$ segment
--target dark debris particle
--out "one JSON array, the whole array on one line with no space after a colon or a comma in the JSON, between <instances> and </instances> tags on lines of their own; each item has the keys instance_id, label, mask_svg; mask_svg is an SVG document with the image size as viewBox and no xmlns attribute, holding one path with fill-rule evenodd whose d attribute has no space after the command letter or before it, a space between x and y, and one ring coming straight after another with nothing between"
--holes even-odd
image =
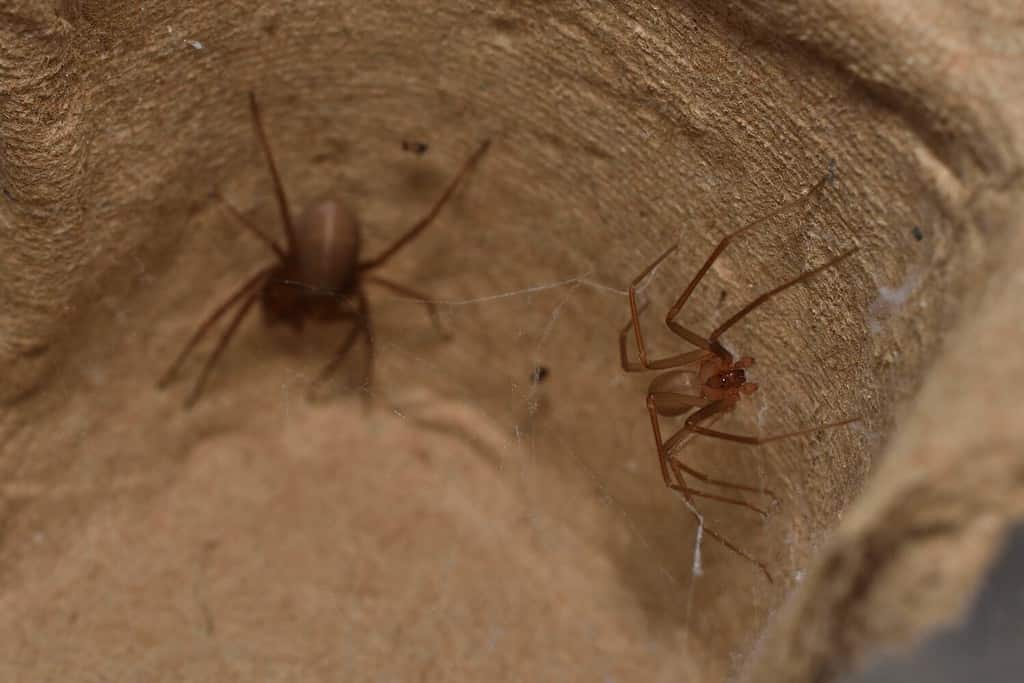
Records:
<instances>
[{"instance_id":1,"label":"dark debris particle","mask_svg":"<svg viewBox=\"0 0 1024 683\"><path fill-rule=\"evenodd\" d=\"M912 229L912 234L916 241L922 241L924 237L924 234L919 226L914 226Z\"/></svg>"},{"instance_id":2,"label":"dark debris particle","mask_svg":"<svg viewBox=\"0 0 1024 683\"><path fill-rule=\"evenodd\" d=\"M423 142L403 140L401 144L404 151L410 152L416 154L417 156L421 156L429 149L429 145Z\"/></svg>"},{"instance_id":3,"label":"dark debris particle","mask_svg":"<svg viewBox=\"0 0 1024 683\"><path fill-rule=\"evenodd\" d=\"M837 163L835 159L829 159L827 168L828 184L832 185L835 181L838 173L837 168Z\"/></svg>"},{"instance_id":4,"label":"dark debris particle","mask_svg":"<svg viewBox=\"0 0 1024 683\"><path fill-rule=\"evenodd\" d=\"M549 369L544 366L536 366L531 373L531 382L534 384L539 384L545 380L549 374Z\"/></svg>"}]
</instances>

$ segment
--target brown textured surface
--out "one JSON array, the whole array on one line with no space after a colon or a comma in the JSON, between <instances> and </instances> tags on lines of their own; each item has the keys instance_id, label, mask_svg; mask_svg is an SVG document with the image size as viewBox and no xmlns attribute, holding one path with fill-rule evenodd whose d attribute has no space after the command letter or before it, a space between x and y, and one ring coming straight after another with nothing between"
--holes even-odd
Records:
<instances>
[{"instance_id":1,"label":"brown textured surface","mask_svg":"<svg viewBox=\"0 0 1024 683\"><path fill-rule=\"evenodd\" d=\"M1024 100L1014 69L1024 51L1010 3L695 3L603 7L566 3L225 3L214 11L182 3L17 2L0 9L0 362L0 516L0 672L9 680L590 679L607 674L618 680L826 680L882 644L915 636L961 607L1009 519L1020 514L1022 435L1014 414L1022 364L1019 139ZM199 364L166 393L152 385L202 315L268 256L206 199L216 185L261 224L276 225L267 176L250 131L244 92L257 91L294 206L335 187L348 194L364 221L371 254L417 217L471 148L490 136L492 150L442 219L387 272L455 303L443 308L454 341L438 342L418 306L372 294L380 354L372 413L350 396L309 404L301 395L340 334L327 327L300 339L250 320L218 369L205 399L190 413L179 407ZM684 318L707 330L755 293L854 244L862 247L855 260L774 302L729 333L728 345L758 358L759 393L730 423L737 431L775 431L859 412L866 424L762 450L694 442L692 461L728 479L763 482L782 494L782 504L764 524L739 510L705 505L707 521L771 564L776 584L712 543L702 545L702 576L691 576L695 522L660 482L641 399L646 378L622 377L613 340L627 312L619 289L675 239L682 245L649 286L651 342L671 351L672 338L655 330L657 317L722 234L817 180L831 159L839 181L804 211L733 246L711 272ZM552 369L547 383L531 388L529 374L539 362ZM401 150L403 138L430 143L422 158Z\"/></svg>"}]
</instances>

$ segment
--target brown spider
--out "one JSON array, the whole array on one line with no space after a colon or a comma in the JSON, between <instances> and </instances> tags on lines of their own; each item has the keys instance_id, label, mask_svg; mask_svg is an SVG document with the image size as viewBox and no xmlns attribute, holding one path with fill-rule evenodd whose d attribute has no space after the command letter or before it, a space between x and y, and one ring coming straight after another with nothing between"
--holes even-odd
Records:
<instances>
[{"instance_id":1,"label":"brown spider","mask_svg":"<svg viewBox=\"0 0 1024 683\"><path fill-rule=\"evenodd\" d=\"M490 146L486 140L465 163L427 214L374 259L360 261L361 232L358 219L341 198L328 196L313 203L294 222L271 151L254 94L249 92L249 102L255 129L269 168L285 232L286 249L250 222L217 192L213 195L235 221L267 244L278 257L275 262L260 269L204 320L159 382L162 388L172 380L186 358L215 322L234 306L241 304L205 365L185 405L189 408L198 400L211 370L256 300L260 298L267 325L285 323L300 333L307 319L324 322L352 321L353 325L335 355L311 386L311 391L337 368L360 334L365 336L367 349L366 386L372 382L373 344L369 305L363 284L372 283L423 302L435 326L440 330L436 309L427 296L407 286L370 274L389 260L430 225L466 175Z\"/></svg>"},{"instance_id":2,"label":"brown spider","mask_svg":"<svg viewBox=\"0 0 1024 683\"><path fill-rule=\"evenodd\" d=\"M677 246L670 247L641 273L629 286L630 320L619 334L620 362L626 372L679 368L658 375L650 382L646 401L657 449L663 480L667 486L683 495L691 511L702 525L703 521L696 509L693 498L700 497L745 507L766 516L764 511L738 498L731 498L691 488L684 479L684 472L707 484L743 491L766 494L778 502L772 491L714 479L682 462L674 453L688 441L687 436L702 435L735 442L757 445L844 425L860 419L855 417L814 427L766 437L742 435L710 429L706 424L733 410L742 396L754 393L759 385L747 381L746 371L755 363L753 358L746 356L737 359L718 341L722 334L768 299L851 256L857 249L851 249L820 266L804 273L759 296L704 337L680 325L675 319L704 275L730 242L760 224L805 203L822 190L833 175L831 171L802 196L751 222L723 238L665 316L665 322L672 332L698 348L694 350L659 359L649 359L641 331L635 289ZM770 582L772 578L766 566L713 529L703 526L705 533L732 551L760 567ZM700 396L688 395L668 390L668 385L682 374L694 374L700 389ZM666 440L662 439L659 418L687 415L684 425ZM627 351L627 336L631 327L634 331L639 361L630 361Z\"/></svg>"}]
</instances>

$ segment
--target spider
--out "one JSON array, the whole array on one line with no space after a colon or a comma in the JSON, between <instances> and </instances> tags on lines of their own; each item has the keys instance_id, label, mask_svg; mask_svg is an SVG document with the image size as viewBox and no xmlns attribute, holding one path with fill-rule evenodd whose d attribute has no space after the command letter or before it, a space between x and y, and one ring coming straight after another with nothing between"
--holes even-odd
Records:
<instances>
[{"instance_id":1,"label":"spider","mask_svg":"<svg viewBox=\"0 0 1024 683\"><path fill-rule=\"evenodd\" d=\"M234 307L238 308L207 361L185 404L189 408L199 399L212 369L253 304L260 299L267 325L287 324L300 334L307 319L322 322L351 322L352 326L333 358L310 387L311 392L336 370L361 333L366 337L367 361L364 387L372 383L373 345L370 311L363 285L373 284L422 302L436 328L441 331L436 309L429 297L408 286L371 274L385 264L429 226L466 176L488 149L491 141L484 141L467 160L427 213L380 254L368 260L360 260L361 231L358 219L341 198L331 196L314 202L294 221L271 151L255 95L249 92L249 103L255 130L269 169L286 237L286 248L251 223L216 190L212 195L235 222L264 242L276 255L276 260L251 276L203 321L159 382L160 388L169 384L196 345L222 316Z\"/></svg>"},{"instance_id":2,"label":"spider","mask_svg":"<svg viewBox=\"0 0 1024 683\"><path fill-rule=\"evenodd\" d=\"M711 429L710 423L735 409L741 397L753 394L759 386L747 380L747 371L755 362L751 356L736 358L718 341L726 331L772 297L847 259L858 250L853 248L817 267L801 274L754 299L705 337L677 323L676 318L696 287L717 258L732 241L770 219L803 204L820 192L833 176L831 168L823 178L800 197L730 233L721 240L665 316L665 323L671 331L698 349L658 359L648 357L639 321L640 308L636 304L636 287L666 258L677 249L677 245L670 247L641 273L629 286L630 319L619 334L620 363L624 371L669 370L654 377L648 388L646 401L664 484L683 496L706 533L725 547L759 567L771 583L772 577L766 565L714 530L705 526L694 504L694 496L748 508L766 517L765 511L742 500L695 489L689 486L683 474L689 475L708 485L768 495L777 503L779 499L769 490L714 479L681 461L675 454L692 436L701 435L745 444L758 445L844 425L861 419L856 417L771 436L748 436ZM701 394L689 395L669 390L669 385L683 374L694 374ZM665 441L662 437L659 417L674 417L687 415L684 424ZM631 328L634 333L639 359L631 361L627 350L627 337Z\"/></svg>"}]
</instances>

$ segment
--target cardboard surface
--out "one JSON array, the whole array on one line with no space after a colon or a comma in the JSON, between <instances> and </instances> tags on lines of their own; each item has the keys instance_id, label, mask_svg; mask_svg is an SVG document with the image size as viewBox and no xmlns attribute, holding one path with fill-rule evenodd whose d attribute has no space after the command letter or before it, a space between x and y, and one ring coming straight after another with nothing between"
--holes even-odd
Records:
<instances>
[{"instance_id":1,"label":"cardboard surface","mask_svg":"<svg viewBox=\"0 0 1024 683\"><path fill-rule=\"evenodd\" d=\"M728 3L623 4L607 8L557 3L225 3L210 10L183 3L16 2L0 11L0 345L0 615L0 665L4 680L551 680L582 679L822 681L957 614L1021 505L1022 443L1016 392L1022 384L1020 154L1019 12L1006 3ZM154 384L203 317L273 255L225 216L209 194L218 188L253 222L278 235L278 213L247 110L246 91L257 92L284 183L295 210L329 190L342 193L362 219L365 256L375 255L420 217L469 153L488 138L490 153L434 225L381 273L436 296L451 341L439 339L419 304L370 290L377 342L376 378L367 407L354 387L363 369L353 353L326 399L306 401L306 387L343 338L343 327L313 326L300 336L247 319L193 411L181 407L213 338L165 392ZM751 373L762 389L721 425L736 432L769 434L860 414L863 424L759 448L695 439L686 461L720 479L769 487L781 500L766 521L731 505L701 504L705 522L768 565L776 582L704 536L682 501L662 485L643 399L649 378L620 371L615 337L628 315L625 286L671 243L681 246L644 287L648 341L660 355L686 351L658 320L725 233L797 196L833 163L837 178L817 199L728 247L682 314L686 323L706 333L759 293L856 245L856 257L771 301L724 336L728 347L758 360Z\"/></svg>"}]
</instances>

